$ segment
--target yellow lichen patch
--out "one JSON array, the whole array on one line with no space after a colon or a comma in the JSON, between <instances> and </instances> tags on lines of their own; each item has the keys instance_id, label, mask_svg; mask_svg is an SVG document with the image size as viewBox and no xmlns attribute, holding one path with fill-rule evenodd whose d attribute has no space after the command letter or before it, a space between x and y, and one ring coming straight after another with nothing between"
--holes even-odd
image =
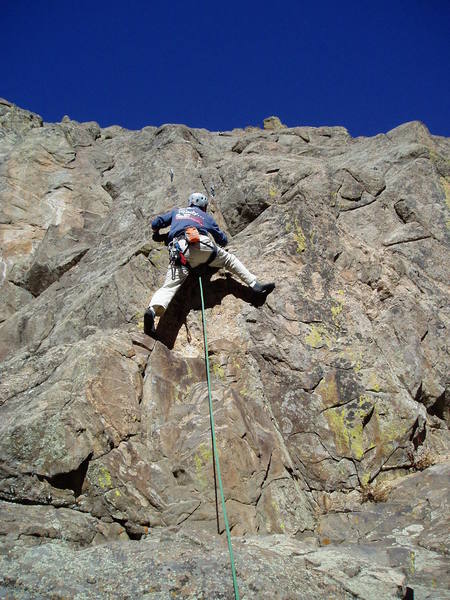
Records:
<instances>
[{"instance_id":1,"label":"yellow lichen patch","mask_svg":"<svg viewBox=\"0 0 450 600\"><path fill-rule=\"evenodd\" d=\"M212 453L211 449L206 447L204 444L200 444L199 449L198 449L204 463L206 463L212 460Z\"/></svg>"},{"instance_id":2,"label":"yellow lichen patch","mask_svg":"<svg viewBox=\"0 0 450 600\"><path fill-rule=\"evenodd\" d=\"M306 239L304 234L296 218L294 222L295 223L294 236L294 238L297 244L297 246L296 250L298 254L302 253L306 248Z\"/></svg>"},{"instance_id":3,"label":"yellow lichen patch","mask_svg":"<svg viewBox=\"0 0 450 600\"><path fill-rule=\"evenodd\" d=\"M362 487L364 488L368 486L370 479L370 474L366 472L365 472L361 475L360 476L360 482Z\"/></svg>"},{"instance_id":4,"label":"yellow lichen patch","mask_svg":"<svg viewBox=\"0 0 450 600\"><path fill-rule=\"evenodd\" d=\"M361 395L359 399L343 406L325 411L325 415L334 435L336 447L341 456L351 456L357 460L361 460L364 454L363 433L363 421L372 408L367 396Z\"/></svg>"},{"instance_id":5,"label":"yellow lichen patch","mask_svg":"<svg viewBox=\"0 0 450 600\"><path fill-rule=\"evenodd\" d=\"M269 196L272 198L276 197L278 192L277 193L277 189L273 187L270 187L269 190Z\"/></svg>"},{"instance_id":6,"label":"yellow lichen patch","mask_svg":"<svg viewBox=\"0 0 450 600\"><path fill-rule=\"evenodd\" d=\"M317 393L321 396L322 400L322 407L327 408L333 406L339 403L339 394L336 382L334 375L330 373L322 380L317 388Z\"/></svg>"},{"instance_id":7,"label":"yellow lichen patch","mask_svg":"<svg viewBox=\"0 0 450 600\"><path fill-rule=\"evenodd\" d=\"M380 392L381 388L379 383L377 377L376 373L372 372L371 372L369 376L367 387L370 391L373 391L377 393Z\"/></svg>"},{"instance_id":8,"label":"yellow lichen patch","mask_svg":"<svg viewBox=\"0 0 450 600\"><path fill-rule=\"evenodd\" d=\"M356 374L358 374L362 369L362 365L363 353L360 351L356 351L351 348L347 348L345 352L349 360L354 363L353 369Z\"/></svg>"},{"instance_id":9,"label":"yellow lichen patch","mask_svg":"<svg viewBox=\"0 0 450 600\"><path fill-rule=\"evenodd\" d=\"M440 179L442 187L443 187L445 196L445 201L448 209L450 210L450 181L448 177L441 177Z\"/></svg>"},{"instance_id":10,"label":"yellow lichen patch","mask_svg":"<svg viewBox=\"0 0 450 600\"><path fill-rule=\"evenodd\" d=\"M245 386L239 390L240 395L243 397L248 397L249 395L249 391L247 387Z\"/></svg>"},{"instance_id":11,"label":"yellow lichen patch","mask_svg":"<svg viewBox=\"0 0 450 600\"><path fill-rule=\"evenodd\" d=\"M233 368L238 369L239 369L240 371L241 367L238 360L233 356L232 360L232 364Z\"/></svg>"},{"instance_id":12,"label":"yellow lichen patch","mask_svg":"<svg viewBox=\"0 0 450 600\"><path fill-rule=\"evenodd\" d=\"M194 456L194 461L196 469L197 472L202 470L203 464L200 456L196 454Z\"/></svg>"},{"instance_id":13,"label":"yellow lichen patch","mask_svg":"<svg viewBox=\"0 0 450 600\"><path fill-rule=\"evenodd\" d=\"M205 472L205 466L212 461L212 454L211 450L207 448L204 444L200 444L197 452L194 456L194 460L196 476L197 480L203 488L207 486L207 480Z\"/></svg>"},{"instance_id":14,"label":"yellow lichen patch","mask_svg":"<svg viewBox=\"0 0 450 600\"><path fill-rule=\"evenodd\" d=\"M328 333L324 325L320 324L321 325L312 324L310 327L310 332L306 335L305 340L306 344L313 348L317 349L323 347L325 344L328 348L332 348L336 340L336 338Z\"/></svg>"},{"instance_id":15,"label":"yellow lichen patch","mask_svg":"<svg viewBox=\"0 0 450 600\"><path fill-rule=\"evenodd\" d=\"M410 565L409 567L410 575L414 575L415 573L415 553L414 551L410 551Z\"/></svg>"},{"instance_id":16,"label":"yellow lichen patch","mask_svg":"<svg viewBox=\"0 0 450 600\"><path fill-rule=\"evenodd\" d=\"M340 326L338 318L341 313L342 313L344 305L344 301L343 297L344 293L343 290L339 290L338 294L338 298L333 301L336 303L331 306L332 319L334 324L339 328Z\"/></svg>"},{"instance_id":17,"label":"yellow lichen patch","mask_svg":"<svg viewBox=\"0 0 450 600\"><path fill-rule=\"evenodd\" d=\"M98 477L98 482L101 488L108 489L112 487L112 480L111 475L108 470L104 467L100 467Z\"/></svg>"},{"instance_id":18,"label":"yellow lichen patch","mask_svg":"<svg viewBox=\"0 0 450 600\"><path fill-rule=\"evenodd\" d=\"M272 500L271 502L271 506L273 510L275 523L275 527L277 527L282 531L280 532L285 532L285 526L283 522L280 517L280 508L276 501Z\"/></svg>"},{"instance_id":19,"label":"yellow lichen patch","mask_svg":"<svg viewBox=\"0 0 450 600\"><path fill-rule=\"evenodd\" d=\"M225 379L225 372L222 366L216 363L213 363L212 368L213 373L215 377L220 379L223 380Z\"/></svg>"},{"instance_id":20,"label":"yellow lichen patch","mask_svg":"<svg viewBox=\"0 0 450 600\"><path fill-rule=\"evenodd\" d=\"M305 340L307 344L313 348L320 348L324 343L321 333L323 330L323 326L316 326L314 323L311 327L310 332L306 337Z\"/></svg>"}]
</instances>

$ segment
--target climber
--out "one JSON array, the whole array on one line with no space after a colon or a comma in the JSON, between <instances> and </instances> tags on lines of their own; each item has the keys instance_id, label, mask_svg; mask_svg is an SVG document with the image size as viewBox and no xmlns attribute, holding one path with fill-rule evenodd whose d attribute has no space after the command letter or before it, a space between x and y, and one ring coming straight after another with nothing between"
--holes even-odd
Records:
<instances>
[{"instance_id":1,"label":"climber","mask_svg":"<svg viewBox=\"0 0 450 600\"><path fill-rule=\"evenodd\" d=\"M188 208L177 208L161 216L157 216L151 223L153 231L157 232L162 228L170 226L168 237L170 263L163 286L155 292L144 315L144 332L149 335L155 333L155 317L160 316L164 313L173 297L189 274L189 270L205 264L218 268L225 268L244 282L257 294L263 298L275 289L275 283L260 284L256 279L234 255L224 249L228 242L226 234L222 232L213 217L207 213L208 198L203 193L192 193L188 200Z\"/></svg>"}]
</instances>

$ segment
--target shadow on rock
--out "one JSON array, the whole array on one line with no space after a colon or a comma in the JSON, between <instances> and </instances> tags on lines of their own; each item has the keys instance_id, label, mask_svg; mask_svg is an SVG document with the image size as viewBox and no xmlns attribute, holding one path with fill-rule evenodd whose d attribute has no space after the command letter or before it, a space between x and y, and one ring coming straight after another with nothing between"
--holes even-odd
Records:
<instances>
[{"instance_id":1,"label":"shadow on rock","mask_svg":"<svg viewBox=\"0 0 450 600\"><path fill-rule=\"evenodd\" d=\"M168 232L162 234L157 231L154 231L152 236L152 240L156 242L160 242L164 243L165 246L168 246Z\"/></svg>"},{"instance_id":2,"label":"shadow on rock","mask_svg":"<svg viewBox=\"0 0 450 600\"><path fill-rule=\"evenodd\" d=\"M224 277L211 281L211 277L218 270L208 267L204 267L192 271L160 320L154 337L171 349L174 347L179 332L184 323L187 328L187 316L191 310L201 310L201 300L198 276L201 275L205 308L211 308L221 303L224 297L230 294L256 307L261 307L264 303L267 297L256 294L247 286L234 279L228 272Z\"/></svg>"}]
</instances>

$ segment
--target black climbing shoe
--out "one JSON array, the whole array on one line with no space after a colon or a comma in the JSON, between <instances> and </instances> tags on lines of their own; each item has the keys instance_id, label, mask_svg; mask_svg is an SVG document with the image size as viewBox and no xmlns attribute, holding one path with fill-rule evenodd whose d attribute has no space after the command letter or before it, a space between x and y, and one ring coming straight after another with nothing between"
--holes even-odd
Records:
<instances>
[{"instance_id":1,"label":"black climbing shoe","mask_svg":"<svg viewBox=\"0 0 450 600\"><path fill-rule=\"evenodd\" d=\"M275 283L271 283L261 284L257 282L255 282L251 287L254 292L261 295L267 295L271 293L274 289L275 287Z\"/></svg>"},{"instance_id":2,"label":"black climbing shoe","mask_svg":"<svg viewBox=\"0 0 450 600\"><path fill-rule=\"evenodd\" d=\"M144 333L147 335L151 336L156 333L155 322L155 315L154 311L150 308L149 308L145 311L144 318Z\"/></svg>"}]
</instances>

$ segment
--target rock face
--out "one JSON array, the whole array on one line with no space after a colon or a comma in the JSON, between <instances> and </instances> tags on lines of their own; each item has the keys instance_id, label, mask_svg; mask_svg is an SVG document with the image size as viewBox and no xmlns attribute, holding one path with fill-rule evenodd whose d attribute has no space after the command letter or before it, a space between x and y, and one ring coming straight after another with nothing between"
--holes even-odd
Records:
<instances>
[{"instance_id":1,"label":"rock face","mask_svg":"<svg viewBox=\"0 0 450 600\"><path fill-rule=\"evenodd\" d=\"M256 304L247 287L221 271L203 274L217 436L227 507L236 545L238 572L246 597L309 597L390 597L445 598L449 582L445 578L448 520L449 416L447 331L449 318L450 140L431 135L422 123L408 123L375 138L351 138L343 127L286 127L269 119L264 128L215 133L172 124L133 131L64 119L60 124L43 124L42 118L0 99L0 505L1 591L21 597L46 597L40 582L46 564L59 565L60 580L52 583L62 596L99 597L108 593L107 573L136 567L129 589L114 587L117 597L144 597L142 573L136 562L154 561L145 592L159 598L172 597L164 573L172 560L176 593L185 597L229 598L232 594L222 539L214 536L216 519L198 282L192 277L161 319L155 341L142 333L142 315L150 297L165 275L167 260L165 246L151 235L150 218L184 202L191 191L214 191L210 210L231 239L230 247L262 281L275 280L277 287L264 304ZM74 574L90 561L92 583ZM266 584L258 588L250 569Z\"/></svg>"}]
</instances>

